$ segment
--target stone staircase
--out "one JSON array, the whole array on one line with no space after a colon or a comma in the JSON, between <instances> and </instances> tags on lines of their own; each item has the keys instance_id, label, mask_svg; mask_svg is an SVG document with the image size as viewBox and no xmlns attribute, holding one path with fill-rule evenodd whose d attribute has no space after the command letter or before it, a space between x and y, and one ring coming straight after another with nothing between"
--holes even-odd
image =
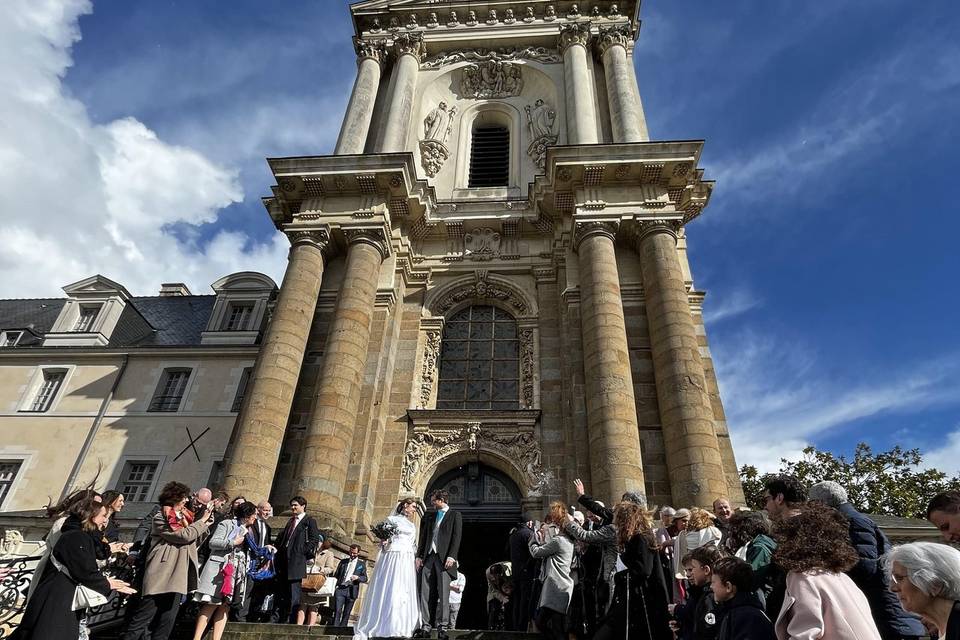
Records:
<instances>
[{"instance_id":1,"label":"stone staircase","mask_svg":"<svg viewBox=\"0 0 960 640\"><path fill-rule=\"evenodd\" d=\"M338 627L318 625L311 627L282 624L267 624L233 623L227 625L222 640L300 640L308 638L315 639L323 638L327 640L352 640L353 631L351 627ZM451 640L535 640L540 637L538 634L500 631L470 630L450 630L448 634ZM435 632L431 637L436 640Z\"/></svg>"}]
</instances>

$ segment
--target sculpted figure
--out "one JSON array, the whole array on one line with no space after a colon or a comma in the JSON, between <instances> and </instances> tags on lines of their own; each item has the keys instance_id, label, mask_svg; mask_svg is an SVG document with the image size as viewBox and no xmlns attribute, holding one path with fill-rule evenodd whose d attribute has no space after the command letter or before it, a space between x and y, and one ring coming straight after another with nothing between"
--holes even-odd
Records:
<instances>
[{"instance_id":1,"label":"sculpted figure","mask_svg":"<svg viewBox=\"0 0 960 640\"><path fill-rule=\"evenodd\" d=\"M546 105L542 99L538 99L532 107L530 106L525 107L531 139L535 140L542 137L553 135L553 129L556 117L556 112L551 108Z\"/></svg>"},{"instance_id":2,"label":"sculpted figure","mask_svg":"<svg viewBox=\"0 0 960 640\"><path fill-rule=\"evenodd\" d=\"M506 9L504 21L507 24L511 24L515 22L514 13L512 9Z\"/></svg>"},{"instance_id":3,"label":"sculpted figure","mask_svg":"<svg viewBox=\"0 0 960 640\"><path fill-rule=\"evenodd\" d=\"M431 111L424 120L425 130L425 140L431 140L445 143L451 129L451 120L456 111L456 107L452 107L448 112L446 103L442 100L438 106Z\"/></svg>"},{"instance_id":4,"label":"sculpted figure","mask_svg":"<svg viewBox=\"0 0 960 640\"><path fill-rule=\"evenodd\" d=\"M488 15L486 23L489 25L493 25L497 24L498 20L497 14L496 10L492 9L488 13Z\"/></svg>"},{"instance_id":5,"label":"sculpted figure","mask_svg":"<svg viewBox=\"0 0 960 640\"><path fill-rule=\"evenodd\" d=\"M533 22L535 19L534 10L532 6L527 6L525 12L525 16L523 19L525 23Z\"/></svg>"},{"instance_id":6,"label":"sculpted figure","mask_svg":"<svg viewBox=\"0 0 960 640\"><path fill-rule=\"evenodd\" d=\"M466 24L469 26L475 26L477 23L477 16L475 11L471 10L468 12L468 16Z\"/></svg>"},{"instance_id":7,"label":"sculpted figure","mask_svg":"<svg viewBox=\"0 0 960 640\"><path fill-rule=\"evenodd\" d=\"M544 21L552 21L556 19L556 13L554 5L548 5L545 10L545 14Z\"/></svg>"},{"instance_id":8,"label":"sculpted figure","mask_svg":"<svg viewBox=\"0 0 960 640\"><path fill-rule=\"evenodd\" d=\"M452 27L459 24L458 17L456 11L450 11L449 15L448 26Z\"/></svg>"}]
</instances>

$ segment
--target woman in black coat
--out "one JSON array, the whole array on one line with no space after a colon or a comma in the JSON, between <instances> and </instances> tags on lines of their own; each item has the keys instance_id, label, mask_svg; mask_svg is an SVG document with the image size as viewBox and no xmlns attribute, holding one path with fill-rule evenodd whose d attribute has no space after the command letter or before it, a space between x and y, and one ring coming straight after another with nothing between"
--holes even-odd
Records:
<instances>
[{"instance_id":1,"label":"woman in black coat","mask_svg":"<svg viewBox=\"0 0 960 640\"><path fill-rule=\"evenodd\" d=\"M82 529L68 531L61 535L51 555L70 575L58 569L54 562L49 562L45 568L42 576L36 577L40 581L18 627L12 636L11 640L75 640L79 638L79 623L84 610L72 611L74 596L78 583L107 597L113 589L123 593L134 593L125 582L106 578L98 569L95 538L90 535L90 531L98 531L106 525L107 518L106 509L100 502L88 501L79 506L76 512L82 523Z\"/></svg>"},{"instance_id":2,"label":"woman in black coat","mask_svg":"<svg viewBox=\"0 0 960 640\"><path fill-rule=\"evenodd\" d=\"M593 640L618 640L625 637L629 640L673 640L673 634L669 627L668 599L666 585L653 538L652 521L644 508L632 502L620 502L614 509L614 519L620 551L620 560L628 568L614 575L615 588L612 601L606 618Z\"/></svg>"}]
</instances>

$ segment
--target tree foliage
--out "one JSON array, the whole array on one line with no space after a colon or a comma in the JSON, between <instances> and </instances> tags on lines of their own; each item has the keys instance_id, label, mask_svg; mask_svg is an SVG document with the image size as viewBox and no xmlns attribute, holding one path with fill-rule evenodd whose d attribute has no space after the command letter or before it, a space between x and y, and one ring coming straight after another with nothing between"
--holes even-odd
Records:
<instances>
[{"instance_id":1,"label":"tree foliage","mask_svg":"<svg viewBox=\"0 0 960 640\"><path fill-rule=\"evenodd\" d=\"M795 475L806 487L824 480L836 481L846 488L851 504L864 513L923 518L928 500L941 491L960 489L960 476L950 477L945 473L936 469L921 468L922 455L918 449L905 450L898 445L886 452L874 453L869 444L859 443L851 459L811 447L804 448L802 459L792 462L782 458L780 472ZM739 472L748 506L754 509L763 509L762 498L765 480L774 474L760 474L754 466L744 465Z\"/></svg>"}]
</instances>

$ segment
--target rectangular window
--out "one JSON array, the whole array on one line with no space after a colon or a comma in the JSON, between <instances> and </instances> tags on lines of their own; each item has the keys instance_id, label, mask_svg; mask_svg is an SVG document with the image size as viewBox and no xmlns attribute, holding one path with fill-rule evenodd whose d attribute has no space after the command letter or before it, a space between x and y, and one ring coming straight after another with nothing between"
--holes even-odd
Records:
<instances>
[{"instance_id":1,"label":"rectangular window","mask_svg":"<svg viewBox=\"0 0 960 640\"><path fill-rule=\"evenodd\" d=\"M233 412L239 412L241 408L247 389L250 376L252 372L252 368L245 368L242 372L237 391L231 410Z\"/></svg>"},{"instance_id":2,"label":"rectangular window","mask_svg":"<svg viewBox=\"0 0 960 640\"><path fill-rule=\"evenodd\" d=\"M102 305L97 305L81 305L79 311L79 315L76 323L73 329L74 332L91 332Z\"/></svg>"},{"instance_id":3,"label":"rectangular window","mask_svg":"<svg viewBox=\"0 0 960 640\"><path fill-rule=\"evenodd\" d=\"M146 502L150 497L150 492L158 467L157 461L127 461L125 465L117 489L129 502Z\"/></svg>"},{"instance_id":4,"label":"rectangular window","mask_svg":"<svg viewBox=\"0 0 960 640\"><path fill-rule=\"evenodd\" d=\"M22 465L22 461L18 460L0 460L0 509L4 506L5 500L10 491Z\"/></svg>"},{"instance_id":5,"label":"rectangular window","mask_svg":"<svg viewBox=\"0 0 960 640\"><path fill-rule=\"evenodd\" d=\"M478 126L473 130L472 140L468 187L492 187L507 186L509 181L509 166L510 136L509 129L504 126Z\"/></svg>"},{"instance_id":6,"label":"rectangular window","mask_svg":"<svg viewBox=\"0 0 960 640\"><path fill-rule=\"evenodd\" d=\"M227 331L242 331L247 330L253 314L253 303L231 303L229 306L227 319L225 329Z\"/></svg>"},{"instance_id":7,"label":"rectangular window","mask_svg":"<svg viewBox=\"0 0 960 640\"><path fill-rule=\"evenodd\" d=\"M33 412L45 412L49 410L64 380L66 371L61 370L45 369L43 372L43 380L31 405L28 411Z\"/></svg>"},{"instance_id":8,"label":"rectangular window","mask_svg":"<svg viewBox=\"0 0 960 640\"><path fill-rule=\"evenodd\" d=\"M12 347L17 345L23 334L23 331L5 331L0 333L0 347Z\"/></svg>"},{"instance_id":9,"label":"rectangular window","mask_svg":"<svg viewBox=\"0 0 960 640\"><path fill-rule=\"evenodd\" d=\"M159 412L178 412L191 373L191 369L165 369L148 411Z\"/></svg>"}]
</instances>

